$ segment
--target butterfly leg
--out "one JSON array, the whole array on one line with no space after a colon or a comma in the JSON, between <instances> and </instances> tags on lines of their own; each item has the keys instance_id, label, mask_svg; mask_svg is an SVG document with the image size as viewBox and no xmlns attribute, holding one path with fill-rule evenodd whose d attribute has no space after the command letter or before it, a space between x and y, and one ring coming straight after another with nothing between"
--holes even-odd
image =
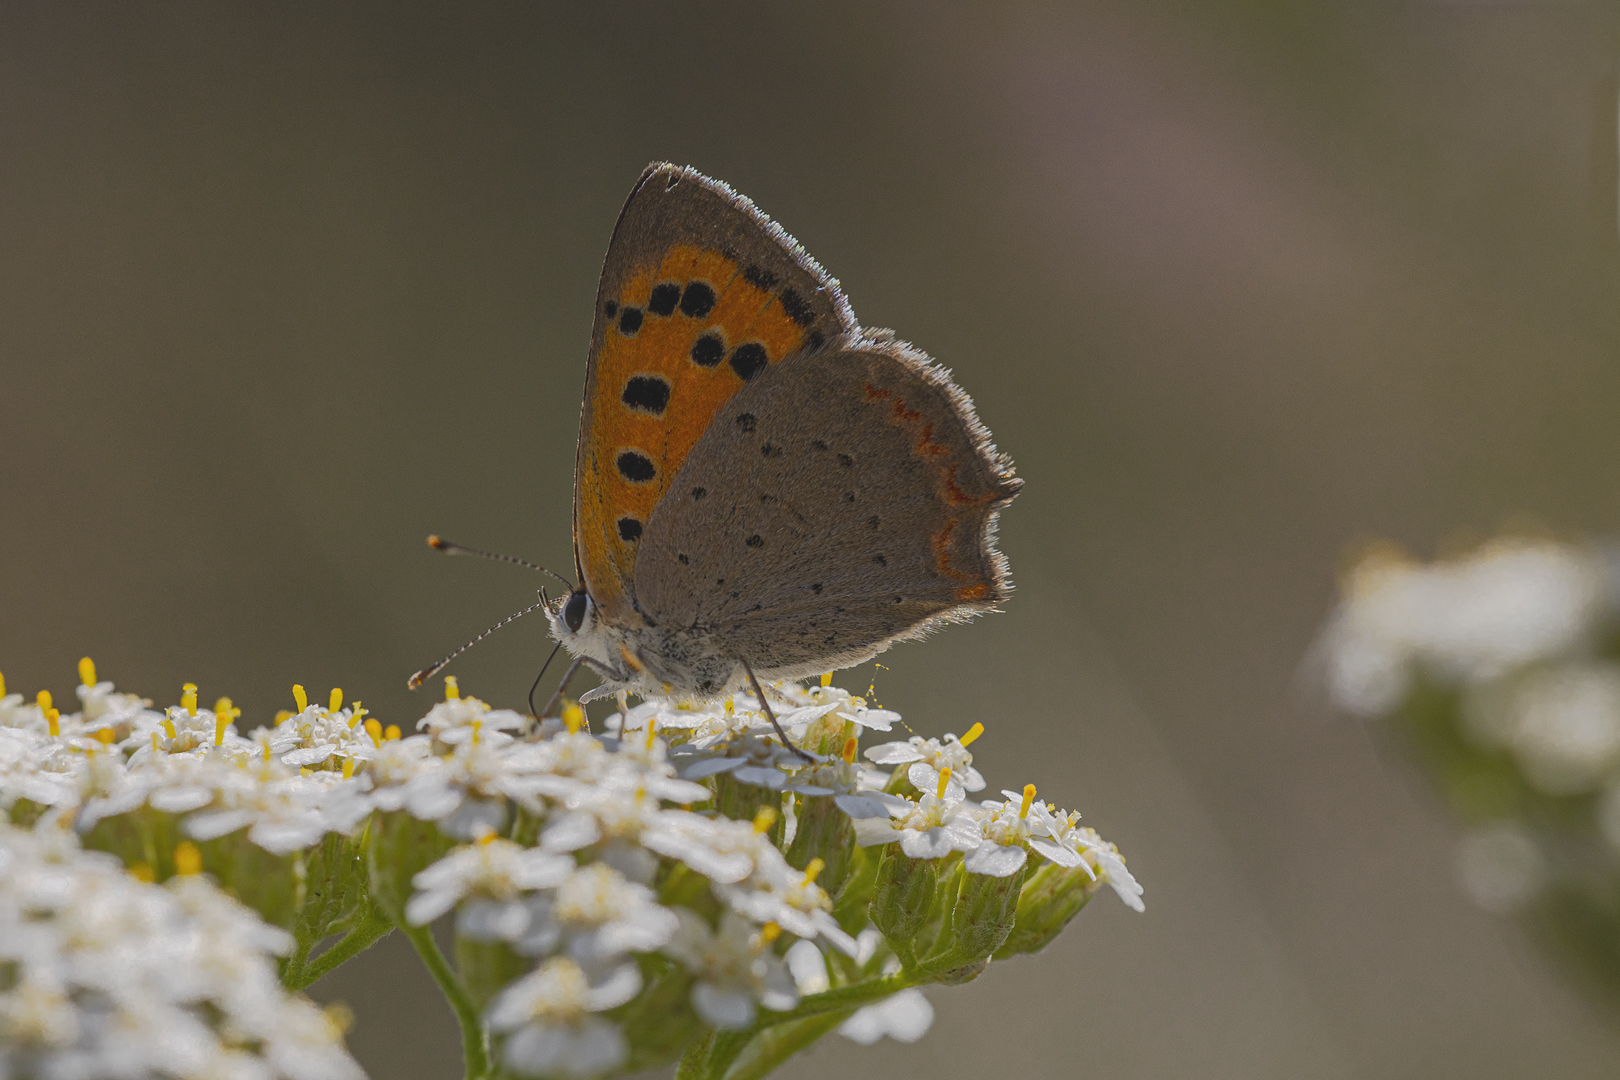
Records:
<instances>
[{"instance_id":1,"label":"butterfly leg","mask_svg":"<svg viewBox=\"0 0 1620 1080\"><path fill-rule=\"evenodd\" d=\"M741 662L753 690L762 708L782 743L809 764L817 764L816 758L793 743L776 718L767 700L764 690L746 660Z\"/></svg>"}]
</instances>

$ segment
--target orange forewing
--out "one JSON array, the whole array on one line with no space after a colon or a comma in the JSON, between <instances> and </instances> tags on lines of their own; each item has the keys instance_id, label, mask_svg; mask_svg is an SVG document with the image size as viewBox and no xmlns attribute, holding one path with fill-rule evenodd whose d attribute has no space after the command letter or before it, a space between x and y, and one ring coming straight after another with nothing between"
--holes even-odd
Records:
<instances>
[{"instance_id":1,"label":"orange forewing","mask_svg":"<svg viewBox=\"0 0 1620 1080\"><path fill-rule=\"evenodd\" d=\"M580 509L575 551L596 605L611 618L624 619L632 609L636 538L625 539L620 520L628 519L643 529L657 504L719 409L745 382L729 361L736 347L754 342L764 347L767 362L774 364L806 344L807 330L787 314L774 293L745 278L738 263L715 249L673 244L658 264L635 269L618 297L603 298L620 308L631 307L645 312L638 330L630 336L611 321L592 361L594 376L588 439L579 461ZM678 306L668 317L647 310L653 289L662 283L685 287L696 280L709 284L716 296L714 307L701 317L687 316ZM630 379L637 376L661 376L669 385L669 401L659 416L630 406L622 399ZM712 367L694 362L691 351L699 338L717 330L725 345L724 357ZM622 474L617 461L628 450L652 461L656 473L647 481L635 481Z\"/></svg>"}]
</instances>

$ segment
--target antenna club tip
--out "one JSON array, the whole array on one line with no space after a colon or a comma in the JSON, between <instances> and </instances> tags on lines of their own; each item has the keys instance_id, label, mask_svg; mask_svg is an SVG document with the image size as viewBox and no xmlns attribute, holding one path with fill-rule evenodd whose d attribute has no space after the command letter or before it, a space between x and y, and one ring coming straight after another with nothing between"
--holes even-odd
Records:
<instances>
[{"instance_id":1,"label":"antenna club tip","mask_svg":"<svg viewBox=\"0 0 1620 1080\"><path fill-rule=\"evenodd\" d=\"M431 673L432 669L424 669L413 674L407 681L407 688L414 691L418 689L425 683L426 679Z\"/></svg>"},{"instance_id":2,"label":"antenna club tip","mask_svg":"<svg viewBox=\"0 0 1620 1080\"><path fill-rule=\"evenodd\" d=\"M446 542L442 538L436 534L430 534L427 538L427 542L429 546L437 550L443 550Z\"/></svg>"}]
</instances>

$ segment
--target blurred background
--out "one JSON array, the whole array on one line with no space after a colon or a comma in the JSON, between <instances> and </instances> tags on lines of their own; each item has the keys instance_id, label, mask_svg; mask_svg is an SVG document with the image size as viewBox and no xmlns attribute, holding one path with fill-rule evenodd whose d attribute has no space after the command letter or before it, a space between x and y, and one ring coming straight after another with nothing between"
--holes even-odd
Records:
<instances>
[{"instance_id":1,"label":"blurred background","mask_svg":"<svg viewBox=\"0 0 1620 1080\"><path fill-rule=\"evenodd\" d=\"M1506 923L1471 908L1454 881L1451 826L1412 769L1362 727L1323 709L1306 661L1347 551L1376 535L1427 553L1528 520L1565 537L1613 533L1620 522L1620 260L1616 221L1620 10L1583 2L1134 2L1037 5L6 5L0 8L0 663L11 690L69 695L81 654L123 688L174 702L184 681L236 699L249 726L290 705L289 685L341 686L387 722L412 723L429 704L404 677L531 599L539 578L429 552L428 532L569 567L573 447L596 278L618 207L649 159L688 162L756 199L841 280L864 324L893 327L952 368L1028 484L1001 530L1019 590L1006 611L840 676L928 734L986 723L975 753L993 788L1033 782L1119 844L1148 890L1140 917L1105 896L1054 947L933 997L937 1025L921 1044L862 1050L834 1036L782 1074L1264 1078L1613 1076L1620 1030ZM358 1009L350 1045L377 1078L459 1075L454 1022L405 946L388 941L316 988ZM452 667L468 692L504 706L520 703L548 646L538 616L515 624Z\"/></svg>"}]
</instances>

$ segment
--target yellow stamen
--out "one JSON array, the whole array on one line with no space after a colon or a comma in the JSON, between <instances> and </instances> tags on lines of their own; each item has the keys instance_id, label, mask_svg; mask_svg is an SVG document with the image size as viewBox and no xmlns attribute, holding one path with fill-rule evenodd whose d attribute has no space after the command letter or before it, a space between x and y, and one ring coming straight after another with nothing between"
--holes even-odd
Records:
<instances>
[{"instance_id":1,"label":"yellow stamen","mask_svg":"<svg viewBox=\"0 0 1620 1080\"><path fill-rule=\"evenodd\" d=\"M341 688L333 688L329 696L329 712L338 712L342 707L344 694Z\"/></svg>"},{"instance_id":2,"label":"yellow stamen","mask_svg":"<svg viewBox=\"0 0 1620 1080\"><path fill-rule=\"evenodd\" d=\"M214 709L216 716L216 727L214 743L216 747L223 745L224 735L228 726L232 723L235 717L240 715L240 710L234 708L231 701L228 697L221 697L216 703Z\"/></svg>"},{"instance_id":3,"label":"yellow stamen","mask_svg":"<svg viewBox=\"0 0 1620 1080\"><path fill-rule=\"evenodd\" d=\"M380 721L373 717L369 717L364 722L364 729L378 747L382 745L384 734L384 730Z\"/></svg>"},{"instance_id":4,"label":"yellow stamen","mask_svg":"<svg viewBox=\"0 0 1620 1080\"><path fill-rule=\"evenodd\" d=\"M846 739L842 748L841 757L847 763L853 763L856 755L858 744L858 740L856 736L851 736Z\"/></svg>"},{"instance_id":5,"label":"yellow stamen","mask_svg":"<svg viewBox=\"0 0 1620 1080\"><path fill-rule=\"evenodd\" d=\"M79 661L78 669L82 685L89 687L97 685L96 667L91 657L85 656Z\"/></svg>"},{"instance_id":6,"label":"yellow stamen","mask_svg":"<svg viewBox=\"0 0 1620 1080\"><path fill-rule=\"evenodd\" d=\"M823 688L830 687L832 682L833 673L829 671L820 675L820 684Z\"/></svg>"},{"instance_id":7,"label":"yellow stamen","mask_svg":"<svg viewBox=\"0 0 1620 1080\"><path fill-rule=\"evenodd\" d=\"M950 767L945 767L941 771L936 793L936 798L943 799L946 793L952 771Z\"/></svg>"},{"instance_id":8,"label":"yellow stamen","mask_svg":"<svg viewBox=\"0 0 1620 1080\"><path fill-rule=\"evenodd\" d=\"M160 750L159 737L157 732L154 730L151 734L152 749L155 756Z\"/></svg>"},{"instance_id":9,"label":"yellow stamen","mask_svg":"<svg viewBox=\"0 0 1620 1080\"><path fill-rule=\"evenodd\" d=\"M202 859L201 852L195 844L189 841L182 841L174 850L174 859L176 874L182 876L189 876L199 874L202 868Z\"/></svg>"},{"instance_id":10,"label":"yellow stamen","mask_svg":"<svg viewBox=\"0 0 1620 1080\"><path fill-rule=\"evenodd\" d=\"M759 936L761 948L771 945L781 935L781 927L773 921L765 924L760 928Z\"/></svg>"},{"instance_id":11,"label":"yellow stamen","mask_svg":"<svg viewBox=\"0 0 1620 1080\"><path fill-rule=\"evenodd\" d=\"M278 710L275 716L275 725L279 726L289 718L295 715L291 710Z\"/></svg>"},{"instance_id":12,"label":"yellow stamen","mask_svg":"<svg viewBox=\"0 0 1620 1080\"><path fill-rule=\"evenodd\" d=\"M776 821L779 815L777 810L769 806L763 806L758 809L753 820L753 826L756 832L762 834L769 831Z\"/></svg>"},{"instance_id":13,"label":"yellow stamen","mask_svg":"<svg viewBox=\"0 0 1620 1080\"><path fill-rule=\"evenodd\" d=\"M186 682L182 689L181 706L185 708L189 716L196 717L198 711L197 707L198 691L196 684Z\"/></svg>"},{"instance_id":14,"label":"yellow stamen","mask_svg":"<svg viewBox=\"0 0 1620 1080\"><path fill-rule=\"evenodd\" d=\"M47 710L45 714L47 720L49 733L51 737L57 737L60 735L59 710L53 707Z\"/></svg>"},{"instance_id":15,"label":"yellow stamen","mask_svg":"<svg viewBox=\"0 0 1620 1080\"><path fill-rule=\"evenodd\" d=\"M479 737L481 726L481 720L474 720L471 724L471 736L470 741L472 745L477 745L479 741Z\"/></svg>"},{"instance_id":16,"label":"yellow stamen","mask_svg":"<svg viewBox=\"0 0 1620 1080\"><path fill-rule=\"evenodd\" d=\"M6 695L5 682L3 673L0 673L0 697L4 697Z\"/></svg>"},{"instance_id":17,"label":"yellow stamen","mask_svg":"<svg viewBox=\"0 0 1620 1080\"><path fill-rule=\"evenodd\" d=\"M307 709L308 705L308 698L304 687L300 684L295 684L292 689L295 702L298 706L298 712L301 713Z\"/></svg>"},{"instance_id":18,"label":"yellow stamen","mask_svg":"<svg viewBox=\"0 0 1620 1080\"><path fill-rule=\"evenodd\" d=\"M976 723L958 740L959 744L965 747L969 745L983 734L985 729L982 723Z\"/></svg>"},{"instance_id":19,"label":"yellow stamen","mask_svg":"<svg viewBox=\"0 0 1620 1080\"><path fill-rule=\"evenodd\" d=\"M129 867L130 874L141 882L151 884L155 879L155 875L151 866L144 862L136 862Z\"/></svg>"},{"instance_id":20,"label":"yellow stamen","mask_svg":"<svg viewBox=\"0 0 1620 1080\"><path fill-rule=\"evenodd\" d=\"M47 690L40 690L36 696L36 703L42 712L47 712L52 708L53 700L51 693Z\"/></svg>"},{"instance_id":21,"label":"yellow stamen","mask_svg":"<svg viewBox=\"0 0 1620 1080\"><path fill-rule=\"evenodd\" d=\"M368 710L365 709L360 701L357 699L352 707L352 714L348 726L352 730L361 724Z\"/></svg>"},{"instance_id":22,"label":"yellow stamen","mask_svg":"<svg viewBox=\"0 0 1620 1080\"><path fill-rule=\"evenodd\" d=\"M115 740L116 737L113 728L104 728L97 731L94 737L105 746L110 746Z\"/></svg>"},{"instance_id":23,"label":"yellow stamen","mask_svg":"<svg viewBox=\"0 0 1620 1080\"><path fill-rule=\"evenodd\" d=\"M270 742L267 739L263 744L262 756L264 761L269 762L272 757L272 751Z\"/></svg>"},{"instance_id":24,"label":"yellow stamen","mask_svg":"<svg viewBox=\"0 0 1620 1080\"><path fill-rule=\"evenodd\" d=\"M162 723L168 738L172 740L177 738L177 731L172 719L165 717Z\"/></svg>"},{"instance_id":25,"label":"yellow stamen","mask_svg":"<svg viewBox=\"0 0 1620 1080\"><path fill-rule=\"evenodd\" d=\"M397 741L401 739L401 730L398 725L387 725L384 735L384 741Z\"/></svg>"},{"instance_id":26,"label":"yellow stamen","mask_svg":"<svg viewBox=\"0 0 1620 1080\"><path fill-rule=\"evenodd\" d=\"M299 774L305 777L312 775L310 768L306 766L300 767Z\"/></svg>"},{"instance_id":27,"label":"yellow stamen","mask_svg":"<svg viewBox=\"0 0 1620 1080\"><path fill-rule=\"evenodd\" d=\"M731 717L735 715L735 706L733 698L728 698L725 703L725 712L728 717Z\"/></svg>"},{"instance_id":28,"label":"yellow stamen","mask_svg":"<svg viewBox=\"0 0 1620 1080\"><path fill-rule=\"evenodd\" d=\"M813 883L819 874L825 867L825 862L819 856L812 859L805 869L804 876L804 883L807 884Z\"/></svg>"},{"instance_id":29,"label":"yellow stamen","mask_svg":"<svg viewBox=\"0 0 1620 1080\"><path fill-rule=\"evenodd\" d=\"M445 701L457 700L461 697L457 678L454 676L447 676L444 681L445 689Z\"/></svg>"},{"instance_id":30,"label":"yellow stamen","mask_svg":"<svg viewBox=\"0 0 1620 1080\"><path fill-rule=\"evenodd\" d=\"M343 759L342 773L343 779L349 779L353 777L356 763L356 759L352 756L348 756Z\"/></svg>"},{"instance_id":31,"label":"yellow stamen","mask_svg":"<svg viewBox=\"0 0 1620 1080\"><path fill-rule=\"evenodd\" d=\"M584 711L577 703L569 702L562 711L562 718L565 725L570 734L577 734L581 729L584 723Z\"/></svg>"},{"instance_id":32,"label":"yellow stamen","mask_svg":"<svg viewBox=\"0 0 1620 1080\"><path fill-rule=\"evenodd\" d=\"M647 728L646 747L649 751L653 748L656 736L656 720L649 717Z\"/></svg>"},{"instance_id":33,"label":"yellow stamen","mask_svg":"<svg viewBox=\"0 0 1620 1080\"><path fill-rule=\"evenodd\" d=\"M1026 817L1033 803L1037 790L1035 784L1025 784L1019 815L1018 815L1021 820Z\"/></svg>"},{"instance_id":34,"label":"yellow stamen","mask_svg":"<svg viewBox=\"0 0 1620 1080\"><path fill-rule=\"evenodd\" d=\"M496 831L486 827L484 831L477 837L476 843L481 846L487 846L497 839L498 835Z\"/></svg>"}]
</instances>

